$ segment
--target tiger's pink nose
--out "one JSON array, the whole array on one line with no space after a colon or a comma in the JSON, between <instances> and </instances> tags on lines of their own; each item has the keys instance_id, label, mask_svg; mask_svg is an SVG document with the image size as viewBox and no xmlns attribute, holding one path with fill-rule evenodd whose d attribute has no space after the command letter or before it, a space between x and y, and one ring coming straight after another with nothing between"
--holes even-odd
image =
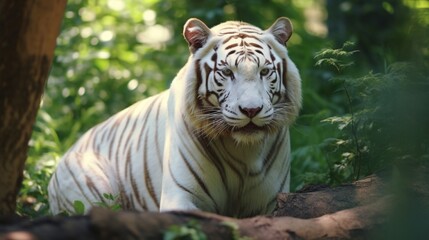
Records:
<instances>
[{"instance_id":1,"label":"tiger's pink nose","mask_svg":"<svg viewBox=\"0 0 429 240\"><path fill-rule=\"evenodd\" d=\"M248 117L251 118L252 118L258 114L262 109L262 107L250 108L245 108L247 107L241 108L243 107L239 106L239 110Z\"/></svg>"}]
</instances>

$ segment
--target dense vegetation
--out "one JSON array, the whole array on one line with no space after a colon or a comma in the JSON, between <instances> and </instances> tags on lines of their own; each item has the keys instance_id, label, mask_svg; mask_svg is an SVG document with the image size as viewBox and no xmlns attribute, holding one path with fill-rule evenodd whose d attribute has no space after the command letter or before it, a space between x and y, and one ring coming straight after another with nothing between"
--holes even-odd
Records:
<instances>
[{"instance_id":1,"label":"dense vegetation","mask_svg":"<svg viewBox=\"0 0 429 240\"><path fill-rule=\"evenodd\" d=\"M292 190L297 190L310 183L339 184L404 163L404 158L418 161L428 158L429 108L424 104L429 103L428 60L429 50L427 46L429 18L423 14L429 6L427 1L390 0L343 1L339 4L329 0L324 4L314 0L298 1L257 0L247 1L196 1L150 0L146 1L120 0L69 0L52 70L30 144L30 151L19 201L19 213L35 217L48 214L46 185L60 157L80 135L92 126L138 100L153 95L166 89L176 73L187 60L188 48L181 35L183 23L190 17L199 17L210 27L225 20L238 19L265 28L270 26L278 16L288 16L294 24L294 33L288 44L290 55L301 71L303 82L304 106L299 119L292 129L293 164L292 169Z\"/></svg>"}]
</instances>

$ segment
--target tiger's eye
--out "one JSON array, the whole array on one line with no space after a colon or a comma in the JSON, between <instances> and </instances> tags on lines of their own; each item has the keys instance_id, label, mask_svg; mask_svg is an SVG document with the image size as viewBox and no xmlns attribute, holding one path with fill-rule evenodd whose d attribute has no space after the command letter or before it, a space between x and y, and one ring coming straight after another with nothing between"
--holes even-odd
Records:
<instances>
[{"instance_id":1,"label":"tiger's eye","mask_svg":"<svg viewBox=\"0 0 429 240\"><path fill-rule=\"evenodd\" d=\"M260 72L261 75L264 76L268 74L269 73L269 69L267 68L263 68Z\"/></svg>"},{"instance_id":2,"label":"tiger's eye","mask_svg":"<svg viewBox=\"0 0 429 240\"><path fill-rule=\"evenodd\" d=\"M226 76L232 76L233 75L233 71L232 70L228 68L224 68L222 71L222 73Z\"/></svg>"}]
</instances>

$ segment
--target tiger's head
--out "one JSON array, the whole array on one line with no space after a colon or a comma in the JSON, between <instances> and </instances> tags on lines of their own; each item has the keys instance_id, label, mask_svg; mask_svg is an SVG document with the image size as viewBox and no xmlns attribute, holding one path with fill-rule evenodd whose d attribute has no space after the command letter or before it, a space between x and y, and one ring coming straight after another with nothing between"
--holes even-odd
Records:
<instances>
[{"instance_id":1,"label":"tiger's head","mask_svg":"<svg viewBox=\"0 0 429 240\"><path fill-rule=\"evenodd\" d=\"M231 136L238 143L250 144L262 141L267 134L274 133L291 124L298 114L301 104L301 79L296 67L289 57L285 44L292 35L292 26L289 19L281 17L269 29L263 30L247 23L232 21L223 23L210 29L200 20L193 18L188 20L184 27L183 34L189 45L191 53L187 66L186 79L186 109L188 109L188 116L198 134L214 139L220 136Z\"/></svg>"}]
</instances>

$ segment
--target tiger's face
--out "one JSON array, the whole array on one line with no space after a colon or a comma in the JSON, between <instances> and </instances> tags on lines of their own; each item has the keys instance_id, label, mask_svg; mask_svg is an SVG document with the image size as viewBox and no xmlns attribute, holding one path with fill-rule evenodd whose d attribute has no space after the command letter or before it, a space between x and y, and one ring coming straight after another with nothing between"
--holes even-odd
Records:
<instances>
[{"instance_id":1,"label":"tiger's face","mask_svg":"<svg viewBox=\"0 0 429 240\"><path fill-rule=\"evenodd\" d=\"M197 131L211 138L228 135L235 139L237 143L254 143L262 141L266 135L277 131L281 128L290 124L294 119L300 106L300 82L299 75L289 84L288 71L298 74L296 68L287 55L287 51L284 45L291 33L290 21L282 17L268 30L264 31L249 24L238 22L226 22L209 30L201 21L187 23L184 34L190 45L195 76L195 83L188 86L195 91L189 94L188 98L194 98L190 101L197 102L192 106L193 121ZM298 88L298 89L289 89L289 87ZM290 70L288 65L293 65Z\"/></svg>"},{"instance_id":2,"label":"tiger's face","mask_svg":"<svg viewBox=\"0 0 429 240\"><path fill-rule=\"evenodd\" d=\"M267 132L274 130L282 117L286 102L285 95L285 87L282 81L281 71L283 67L281 61L276 61L275 55L270 56L270 50L269 46L261 41L254 39L237 37L232 39L213 50L211 57L212 61L206 62L204 69L207 77L206 84L200 84L198 91L198 97L201 102L203 110L207 110L217 118L213 120L217 126L214 130L224 134L229 134L239 142L252 142L261 140ZM245 47L253 44L251 48Z\"/></svg>"}]
</instances>

